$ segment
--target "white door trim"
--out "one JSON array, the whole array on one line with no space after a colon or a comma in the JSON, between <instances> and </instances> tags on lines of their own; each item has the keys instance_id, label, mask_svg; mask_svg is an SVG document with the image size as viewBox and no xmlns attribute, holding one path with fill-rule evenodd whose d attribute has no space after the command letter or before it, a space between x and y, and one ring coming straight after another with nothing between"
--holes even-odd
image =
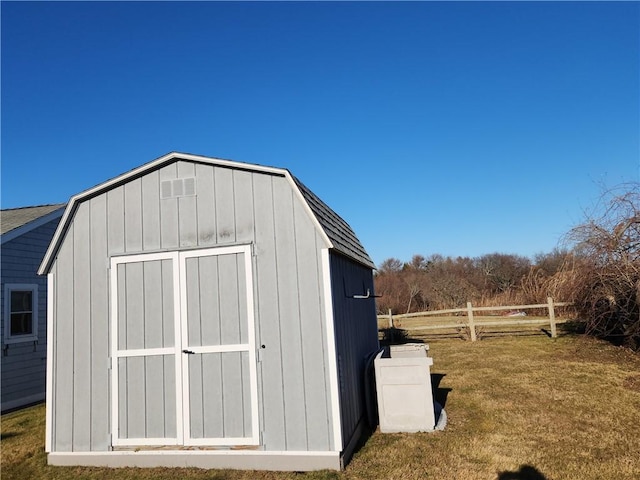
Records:
<instances>
[{"instance_id":1,"label":"white door trim","mask_svg":"<svg viewBox=\"0 0 640 480\"><path fill-rule=\"evenodd\" d=\"M182 349L188 349L194 353L221 353L237 351L247 351L249 355L249 377L251 400L251 436L234 438L225 437L219 438L191 438L189 421L190 415L190 387L186 379L188 379L188 355L182 366L182 375L184 386L182 390L183 417L185 421L183 426L184 434L183 440L184 445L195 446L241 445L259 445L259 437L257 375L255 331L255 324L253 302L253 279L251 245L241 245L197 250L184 251L179 253L179 267L181 279L180 286L181 303ZM191 258L226 255L239 253L244 255L245 277L245 284L248 330L248 343L244 344L192 347L187 345L187 310L186 259Z\"/></svg>"},{"instance_id":2,"label":"white door trim","mask_svg":"<svg viewBox=\"0 0 640 480\"><path fill-rule=\"evenodd\" d=\"M177 445L259 445L259 423L257 377L255 326L253 291L252 251L250 245L241 245L176 252L162 252L111 257L110 270L111 372L111 426L113 446ZM249 352L249 377L251 397L251 436L240 438L224 438L190 439L189 411L188 358L185 362L182 350L187 348L186 259L207 256L214 256L239 253L244 254L246 300L248 329L248 344L195 347L188 348L195 353L220 353L238 351ZM172 260L174 308L174 333L175 343L173 347L146 349L118 350L118 265L158 260ZM176 438L120 438L118 413L119 407L118 359L154 355L175 355L176 409Z\"/></svg>"},{"instance_id":3,"label":"white door trim","mask_svg":"<svg viewBox=\"0 0 640 480\"><path fill-rule=\"evenodd\" d=\"M179 294L177 290L179 283L177 268L178 256L177 252L163 252L112 257L110 263L111 349L111 422L112 446L168 445L180 445L182 438L182 414L181 395L177 395L181 386L180 376L182 359L180 353L179 305L174 300L174 347L147 349L118 350L118 266L123 264L163 260L172 260L173 288L174 297L177 301ZM158 438L120 438L119 421L119 394L118 359L122 358L153 355L168 355L175 354L176 376L176 437Z\"/></svg>"}]
</instances>

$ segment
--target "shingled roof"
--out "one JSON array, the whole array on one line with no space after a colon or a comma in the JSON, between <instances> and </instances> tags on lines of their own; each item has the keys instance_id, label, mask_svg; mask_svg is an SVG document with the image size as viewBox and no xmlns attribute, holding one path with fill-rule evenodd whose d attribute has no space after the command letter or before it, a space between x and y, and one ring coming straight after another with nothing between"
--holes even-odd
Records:
<instances>
[{"instance_id":1,"label":"shingled roof","mask_svg":"<svg viewBox=\"0 0 640 480\"><path fill-rule=\"evenodd\" d=\"M62 215L65 204L51 204L47 205L42 205L0 210L0 231L3 243L42 224Z\"/></svg>"},{"instance_id":2,"label":"shingled roof","mask_svg":"<svg viewBox=\"0 0 640 480\"><path fill-rule=\"evenodd\" d=\"M85 200L124 183L131 179L139 177L150 171L160 168L170 163L181 160L242 169L250 171L262 172L284 176L298 194L315 224L324 238L327 246L355 261L373 269L375 265L349 225L339 215L323 202L286 169L271 167L175 152L166 155L72 197L42 263L39 274L48 270L58 248L58 243L72 218L77 204Z\"/></svg>"},{"instance_id":3,"label":"shingled roof","mask_svg":"<svg viewBox=\"0 0 640 480\"><path fill-rule=\"evenodd\" d=\"M329 207L297 178L291 175L296 185L309 206L320 225L331 241L334 249L351 258L356 260L361 263L375 269L375 265L356 236L352 228L334 211Z\"/></svg>"}]
</instances>

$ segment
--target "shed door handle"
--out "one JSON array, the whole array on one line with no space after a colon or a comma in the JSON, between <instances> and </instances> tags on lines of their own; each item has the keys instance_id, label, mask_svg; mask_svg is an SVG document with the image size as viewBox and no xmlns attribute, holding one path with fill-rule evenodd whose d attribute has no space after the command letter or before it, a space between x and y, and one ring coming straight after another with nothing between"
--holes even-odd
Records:
<instances>
[{"instance_id":1,"label":"shed door handle","mask_svg":"<svg viewBox=\"0 0 640 480\"><path fill-rule=\"evenodd\" d=\"M195 352L185 349L181 351L184 353L187 354L195 354Z\"/></svg>"}]
</instances>

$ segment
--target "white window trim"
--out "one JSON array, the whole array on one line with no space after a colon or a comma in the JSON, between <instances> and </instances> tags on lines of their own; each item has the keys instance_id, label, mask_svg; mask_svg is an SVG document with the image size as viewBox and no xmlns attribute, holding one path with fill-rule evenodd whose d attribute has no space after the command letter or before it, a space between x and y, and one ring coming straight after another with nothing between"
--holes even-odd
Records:
<instances>
[{"instance_id":1,"label":"white window trim","mask_svg":"<svg viewBox=\"0 0 640 480\"><path fill-rule=\"evenodd\" d=\"M4 344L12 344L26 342L38 341L38 284L5 284L5 288L4 293L5 297L4 334ZM11 291L32 291L32 334L11 336Z\"/></svg>"}]
</instances>

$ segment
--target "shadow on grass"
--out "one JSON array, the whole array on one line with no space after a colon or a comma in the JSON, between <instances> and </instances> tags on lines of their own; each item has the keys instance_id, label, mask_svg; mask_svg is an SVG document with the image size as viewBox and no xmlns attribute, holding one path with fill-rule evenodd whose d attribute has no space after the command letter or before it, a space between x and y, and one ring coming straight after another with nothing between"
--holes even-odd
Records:
<instances>
[{"instance_id":1,"label":"shadow on grass","mask_svg":"<svg viewBox=\"0 0 640 480\"><path fill-rule=\"evenodd\" d=\"M586 330L586 322L580 321L570 321L558 325L557 327L559 331L568 334L580 335L585 334Z\"/></svg>"},{"instance_id":2,"label":"shadow on grass","mask_svg":"<svg viewBox=\"0 0 640 480\"><path fill-rule=\"evenodd\" d=\"M447 374L436 373L432 373L431 376L432 391L435 401L439 403L442 408L445 408L448 396L452 389L447 387L439 387L442 380Z\"/></svg>"},{"instance_id":3,"label":"shadow on grass","mask_svg":"<svg viewBox=\"0 0 640 480\"><path fill-rule=\"evenodd\" d=\"M512 330L494 330L488 331L484 330L477 332L477 335L480 340L503 337L530 337L546 335L549 336L551 335L544 329L524 329L520 330L514 329Z\"/></svg>"},{"instance_id":4,"label":"shadow on grass","mask_svg":"<svg viewBox=\"0 0 640 480\"><path fill-rule=\"evenodd\" d=\"M536 468L528 465L522 465L518 471L505 471L498 474L497 480L547 480L545 476Z\"/></svg>"},{"instance_id":5,"label":"shadow on grass","mask_svg":"<svg viewBox=\"0 0 640 480\"><path fill-rule=\"evenodd\" d=\"M380 342L380 346L397 345L412 343L425 343L424 339L418 338L413 338L409 337L407 330L401 329L394 327L390 327L392 328L381 329L383 336Z\"/></svg>"},{"instance_id":6,"label":"shadow on grass","mask_svg":"<svg viewBox=\"0 0 640 480\"><path fill-rule=\"evenodd\" d=\"M371 438L375 432L378 426L376 421L376 425L372 427L368 425L365 425L361 434L355 445L353 450L350 455L343 458L343 466L346 467L353 459L363 448ZM336 473L336 477L330 476L328 477L322 476L323 479L328 478L340 478L337 476L337 472L331 472L331 475ZM311 472L305 472L304 475L307 475Z\"/></svg>"},{"instance_id":7,"label":"shadow on grass","mask_svg":"<svg viewBox=\"0 0 640 480\"><path fill-rule=\"evenodd\" d=\"M2 432L4 433L0 434L0 441L3 441L9 438L19 436L19 434L15 432Z\"/></svg>"},{"instance_id":8,"label":"shadow on grass","mask_svg":"<svg viewBox=\"0 0 640 480\"><path fill-rule=\"evenodd\" d=\"M573 321L562 323L556 326L558 334L569 335L583 335L585 332L586 326L585 322ZM552 333L550 329L546 328L543 328L540 330L550 338L552 337Z\"/></svg>"}]
</instances>

